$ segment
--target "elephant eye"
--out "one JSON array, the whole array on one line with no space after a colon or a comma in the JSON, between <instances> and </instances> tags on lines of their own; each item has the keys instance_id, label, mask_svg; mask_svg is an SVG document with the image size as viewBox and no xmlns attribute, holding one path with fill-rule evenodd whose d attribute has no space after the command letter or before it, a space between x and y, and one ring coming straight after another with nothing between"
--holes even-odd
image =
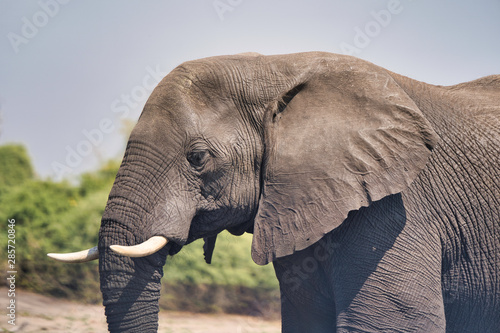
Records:
<instances>
[{"instance_id":1,"label":"elephant eye","mask_svg":"<svg viewBox=\"0 0 500 333\"><path fill-rule=\"evenodd\" d=\"M189 153L188 154L187 158L190 164L194 167L198 169L203 167L207 161L210 155L208 151L204 150L197 150Z\"/></svg>"}]
</instances>

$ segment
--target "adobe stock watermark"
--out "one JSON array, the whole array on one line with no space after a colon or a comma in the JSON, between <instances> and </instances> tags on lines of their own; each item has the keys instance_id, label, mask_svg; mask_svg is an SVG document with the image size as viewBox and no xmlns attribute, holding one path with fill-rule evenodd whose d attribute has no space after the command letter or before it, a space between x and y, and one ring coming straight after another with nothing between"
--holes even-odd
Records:
<instances>
[{"instance_id":1,"label":"adobe stock watermark","mask_svg":"<svg viewBox=\"0 0 500 333\"><path fill-rule=\"evenodd\" d=\"M16 254L16 219L8 219L7 222L7 271L7 287L9 288L7 291L8 301L7 312L8 324L15 326L16 324L16 281L17 277Z\"/></svg>"},{"instance_id":2,"label":"adobe stock watermark","mask_svg":"<svg viewBox=\"0 0 500 333\"><path fill-rule=\"evenodd\" d=\"M212 4L219 17L220 21L224 21L224 16L226 13L234 11L234 9L243 3L243 0L215 0Z\"/></svg>"},{"instance_id":3,"label":"adobe stock watermark","mask_svg":"<svg viewBox=\"0 0 500 333\"><path fill-rule=\"evenodd\" d=\"M39 0L37 5L41 8L30 17L23 16L21 19L22 25L21 24L20 34L13 32L8 32L7 37L15 53L19 53L21 45L25 45L29 43L29 41L36 37L41 29L47 25L51 19L55 17L60 11L61 5L65 5L71 1L69 0Z\"/></svg>"},{"instance_id":4,"label":"adobe stock watermark","mask_svg":"<svg viewBox=\"0 0 500 333\"><path fill-rule=\"evenodd\" d=\"M90 129L83 129L81 132L84 138L74 146L67 145L65 148L66 154L64 161L53 161L51 164L52 169L55 173L57 179L62 179L65 175L74 173L75 168L79 167L86 157L92 154L95 148L101 145L105 140L105 136L115 131L118 127L111 118L105 117L100 120L97 127ZM128 94L122 94L110 103L110 109L113 114L119 115L120 119L127 117L130 113L131 109L138 107L140 103L145 101L158 83L167 73L160 70L159 65L156 65L155 70L148 66L145 69L147 73L142 80L142 84L133 87Z\"/></svg>"},{"instance_id":5,"label":"adobe stock watermark","mask_svg":"<svg viewBox=\"0 0 500 333\"><path fill-rule=\"evenodd\" d=\"M348 55L360 54L362 50L369 46L373 39L380 35L383 29L389 26L392 21L394 15L398 15L402 12L404 8L400 0L389 0L386 5L386 9L382 9L378 11L371 11L369 15L373 18L362 26L355 26L354 29L355 34L352 43L343 42L339 45L342 53Z\"/></svg>"}]
</instances>

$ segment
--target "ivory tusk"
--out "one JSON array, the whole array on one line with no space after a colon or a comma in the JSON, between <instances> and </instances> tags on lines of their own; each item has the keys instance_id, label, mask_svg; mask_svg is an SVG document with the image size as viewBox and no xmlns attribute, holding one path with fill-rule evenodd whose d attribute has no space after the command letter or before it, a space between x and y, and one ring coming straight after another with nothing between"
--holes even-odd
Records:
<instances>
[{"instance_id":1,"label":"ivory tusk","mask_svg":"<svg viewBox=\"0 0 500 333\"><path fill-rule=\"evenodd\" d=\"M162 248L166 245L168 241L165 237L161 236L154 236L142 243L137 245L131 246L111 245L110 248L115 252L122 255L130 257L143 257L147 256L156 252Z\"/></svg>"},{"instance_id":2,"label":"ivory tusk","mask_svg":"<svg viewBox=\"0 0 500 333\"><path fill-rule=\"evenodd\" d=\"M99 252L97 246L86 250L70 253L48 253L47 256L58 261L69 263L81 263L90 261L95 260L99 258Z\"/></svg>"}]
</instances>

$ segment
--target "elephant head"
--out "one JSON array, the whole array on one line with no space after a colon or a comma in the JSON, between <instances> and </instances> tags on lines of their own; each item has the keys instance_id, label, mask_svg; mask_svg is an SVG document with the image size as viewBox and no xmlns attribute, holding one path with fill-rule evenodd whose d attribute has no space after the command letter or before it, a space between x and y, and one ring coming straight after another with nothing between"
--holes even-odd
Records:
<instances>
[{"instance_id":1,"label":"elephant head","mask_svg":"<svg viewBox=\"0 0 500 333\"><path fill-rule=\"evenodd\" d=\"M200 238L212 239L225 228L235 235L253 231L252 258L261 265L308 247L341 224L348 213L407 187L424 166L436 139L436 135L418 108L394 79L393 74L372 64L351 57L322 53L304 53L282 56L239 55L209 58L185 63L176 68L159 83L148 100L128 142L124 158L111 191L101 223L98 249L101 285L110 331L156 331L160 282L166 257L179 251L182 246Z\"/></svg>"}]
</instances>

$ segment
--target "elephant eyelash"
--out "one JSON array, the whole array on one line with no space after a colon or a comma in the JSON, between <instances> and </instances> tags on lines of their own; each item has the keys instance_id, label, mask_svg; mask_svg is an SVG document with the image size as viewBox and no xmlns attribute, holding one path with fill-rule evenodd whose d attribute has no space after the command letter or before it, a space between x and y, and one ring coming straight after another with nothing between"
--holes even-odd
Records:
<instances>
[{"instance_id":1,"label":"elephant eyelash","mask_svg":"<svg viewBox=\"0 0 500 333\"><path fill-rule=\"evenodd\" d=\"M204 167L211 155L209 151L205 149L206 150L194 150L188 153L187 158L188 161L195 169L200 170Z\"/></svg>"}]
</instances>

